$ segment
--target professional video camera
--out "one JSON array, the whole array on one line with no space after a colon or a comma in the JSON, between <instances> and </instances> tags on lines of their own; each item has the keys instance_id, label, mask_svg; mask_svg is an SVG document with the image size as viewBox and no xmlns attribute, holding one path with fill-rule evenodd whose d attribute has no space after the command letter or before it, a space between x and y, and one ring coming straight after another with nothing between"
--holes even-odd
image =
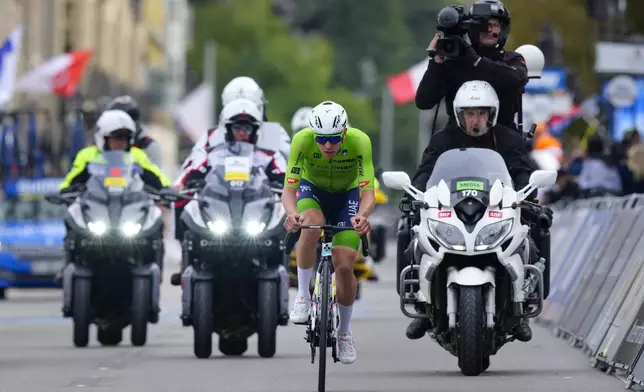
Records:
<instances>
[{"instance_id":1,"label":"professional video camera","mask_svg":"<svg viewBox=\"0 0 644 392\"><path fill-rule=\"evenodd\" d=\"M457 5L452 5L444 8L438 13L437 20L437 30L444 32L444 38L439 39L435 48L436 54L444 57L453 58L460 56L462 52L462 38L467 39L467 33L475 29L480 30L487 27L488 20L492 15L492 10L490 4L474 4L472 10L471 14L466 13L463 6Z\"/></svg>"}]
</instances>

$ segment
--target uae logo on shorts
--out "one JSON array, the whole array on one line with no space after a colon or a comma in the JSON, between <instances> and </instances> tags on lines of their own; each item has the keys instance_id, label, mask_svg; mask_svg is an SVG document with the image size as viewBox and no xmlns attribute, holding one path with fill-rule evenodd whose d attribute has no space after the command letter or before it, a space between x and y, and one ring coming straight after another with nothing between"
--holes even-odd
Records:
<instances>
[{"instance_id":1,"label":"uae logo on shorts","mask_svg":"<svg viewBox=\"0 0 644 392\"><path fill-rule=\"evenodd\" d=\"M343 155L341 156L346 156L348 155L348 151L345 149L346 150L342 150L341 154Z\"/></svg>"}]
</instances>

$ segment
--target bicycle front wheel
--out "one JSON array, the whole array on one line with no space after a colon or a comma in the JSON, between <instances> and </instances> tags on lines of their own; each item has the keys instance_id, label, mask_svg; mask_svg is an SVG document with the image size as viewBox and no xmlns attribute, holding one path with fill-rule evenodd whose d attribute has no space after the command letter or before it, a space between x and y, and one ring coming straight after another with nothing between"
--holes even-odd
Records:
<instances>
[{"instance_id":1,"label":"bicycle front wheel","mask_svg":"<svg viewBox=\"0 0 644 392\"><path fill-rule=\"evenodd\" d=\"M329 310L330 294L329 290L331 283L330 260L323 263L320 282L320 286L321 293L320 297L319 328L319 364L318 387L318 392L325 392L326 370L326 355L328 343L327 342L329 327Z\"/></svg>"}]
</instances>

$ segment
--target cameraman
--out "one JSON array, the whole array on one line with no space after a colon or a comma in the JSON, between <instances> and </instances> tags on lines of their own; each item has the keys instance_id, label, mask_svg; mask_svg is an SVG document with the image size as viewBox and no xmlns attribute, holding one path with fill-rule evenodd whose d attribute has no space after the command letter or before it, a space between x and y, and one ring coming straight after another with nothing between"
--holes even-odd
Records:
<instances>
[{"instance_id":1,"label":"cameraman","mask_svg":"<svg viewBox=\"0 0 644 392\"><path fill-rule=\"evenodd\" d=\"M422 110L430 110L444 98L449 119L448 126L456 124L452 103L457 91L464 82L474 80L486 81L494 87L500 100L498 124L517 130L514 118L519 106L523 89L528 81L526 64L522 56L516 52L503 50L510 33L510 13L500 0L478 0L472 7L468 18L460 6L450 6L459 13L458 26L441 26L441 17L439 13L439 28L445 31L447 40L458 44L457 57L446 57L439 43L440 37L437 33L427 49L431 60L418 88L415 101L418 108ZM459 32L466 31L471 45L461 36L450 33L451 29ZM449 11L453 15L454 11L447 9L440 12Z\"/></svg>"}]
</instances>

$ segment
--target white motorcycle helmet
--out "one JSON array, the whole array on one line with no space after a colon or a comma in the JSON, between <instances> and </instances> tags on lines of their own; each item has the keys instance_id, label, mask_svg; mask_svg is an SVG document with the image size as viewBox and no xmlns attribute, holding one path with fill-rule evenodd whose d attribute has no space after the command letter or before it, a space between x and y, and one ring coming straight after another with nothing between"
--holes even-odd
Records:
<instances>
[{"instance_id":1,"label":"white motorcycle helmet","mask_svg":"<svg viewBox=\"0 0 644 392\"><path fill-rule=\"evenodd\" d=\"M314 108L306 106L308 107L302 107L298 109L292 117L291 126L293 134L294 134L303 129L309 127L309 120L310 114L313 109Z\"/></svg>"},{"instance_id":2,"label":"white motorcycle helmet","mask_svg":"<svg viewBox=\"0 0 644 392\"><path fill-rule=\"evenodd\" d=\"M233 134L236 127L246 127L250 130L251 134L248 142L255 144L257 140L257 132L263 123L262 118L262 113L255 103L248 99L240 98L230 102L224 106L220 116L220 125L226 128L226 142L232 142L235 140Z\"/></svg>"},{"instance_id":3,"label":"white motorcycle helmet","mask_svg":"<svg viewBox=\"0 0 644 392\"><path fill-rule=\"evenodd\" d=\"M492 86L487 82L483 81L468 81L463 84L456 93L453 103L453 108L457 123L464 132L471 136L478 137L485 135L489 130L497 124L499 105L499 100L496 92ZM478 129L478 131L468 132L464 116L464 111L470 108L486 108L490 110L489 120L486 125L485 129Z\"/></svg>"},{"instance_id":4,"label":"white motorcycle helmet","mask_svg":"<svg viewBox=\"0 0 644 392\"><path fill-rule=\"evenodd\" d=\"M331 101L325 101L313 108L310 113L309 120L309 125L317 135L332 135L341 133L348 127L348 117L344 108L340 105Z\"/></svg>"},{"instance_id":5,"label":"white motorcycle helmet","mask_svg":"<svg viewBox=\"0 0 644 392\"><path fill-rule=\"evenodd\" d=\"M128 150L135 142L134 138L136 133L136 125L130 116L125 112L121 110L106 110L101 115L97 121L96 126L96 130L94 134L95 143L100 151L105 151L106 137L127 137L129 140Z\"/></svg>"},{"instance_id":6,"label":"white motorcycle helmet","mask_svg":"<svg viewBox=\"0 0 644 392\"><path fill-rule=\"evenodd\" d=\"M557 171L561 168L561 164L553 152L547 149L540 150L535 150L530 153L532 158L539 167L539 169L544 170Z\"/></svg>"},{"instance_id":7,"label":"white motorcycle helmet","mask_svg":"<svg viewBox=\"0 0 644 392\"><path fill-rule=\"evenodd\" d=\"M224 87L221 97L223 106L227 106L231 102L237 99L243 98L252 101L258 108L263 115L266 101L265 99L263 90L255 80L246 76L241 76L233 79Z\"/></svg>"}]
</instances>

